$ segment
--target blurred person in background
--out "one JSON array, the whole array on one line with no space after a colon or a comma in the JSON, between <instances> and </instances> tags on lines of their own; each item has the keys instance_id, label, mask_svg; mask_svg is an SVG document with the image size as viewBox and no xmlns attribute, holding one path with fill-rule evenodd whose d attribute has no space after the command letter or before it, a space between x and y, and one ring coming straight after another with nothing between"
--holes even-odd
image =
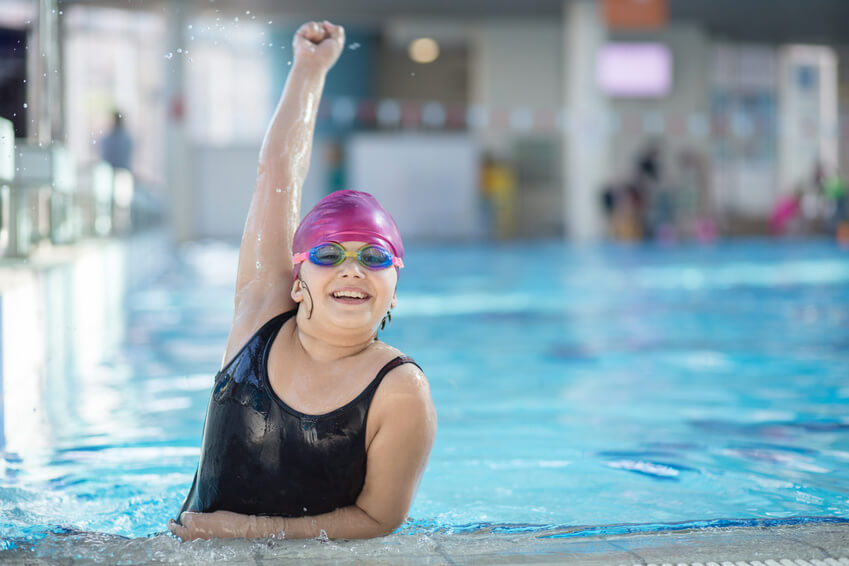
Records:
<instances>
[{"instance_id":1,"label":"blurred person in background","mask_svg":"<svg viewBox=\"0 0 849 566\"><path fill-rule=\"evenodd\" d=\"M849 245L849 189L846 182L839 174L836 173L824 180L823 187L826 197L830 203L829 207L830 211L828 223L830 230L836 235L838 242L844 245Z\"/></svg>"},{"instance_id":2,"label":"blurred person in background","mask_svg":"<svg viewBox=\"0 0 849 566\"><path fill-rule=\"evenodd\" d=\"M819 234L826 233L836 235L840 243L849 242L849 207L847 207L847 186L840 174L819 161L814 165L812 174L807 181L798 183L792 193L780 196L776 201L769 218L770 233L774 236Z\"/></svg>"},{"instance_id":3,"label":"blurred person in background","mask_svg":"<svg viewBox=\"0 0 849 566\"><path fill-rule=\"evenodd\" d=\"M112 128L108 134L101 140L101 153L103 160L109 163L113 168L130 170L132 157L132 140L129 134L124 127L122 113L116 110L113 114L113 123Z\"/></svg>"},{"instance_id":4,"label":"blurred person in background","mask_svg":"<svg viewBox=\"0 0 849 566\"><path fill-rule=\"evenodd\" d=\"M344 29L325 21L305 23L294 36L294 62L260 152L257 179L240 249L233 324L208 407L198 468L178 521L171 521L168 528L182 540L219 537L368 538L389 534L405 520L435 438L436 416L425 375L412 360L376 338L378 332L391 318L404 250L395 222L370 194L344 190L327 195L298 223L302 183L307 174L317 111L325 79L344 47Z\"/></svg>"},{"instance_id":5,"label":"blurred person in background","mask_svg":"<svg viewBox=\"0 0 849 566\"><path fill-rule=\"evenodd\" d=\"M515 204L517 189L517 182L515 173L507 160L503 158L496 158L492 153L486 153L483 159L481 169L481 189L484 200L485 215L489 223L490 233L500 239L506 239L514 236L516 231Z\"/></svg>"},{"instance_id":6,"label":"blurred person in background","mask_svg":"<svg viewBox=\"0 0 849 566\"><path fill-rule=\"evenodd\" d=\"M655 235L656 226L653 222L654 212L652 208L656 203L658 194L662 188L661 144L659 140L650 140L638 154L636 159L633 182L628 185L637 220L640 224L640 231L642 238L649 238Z\"/></svg>"}]
</instances>

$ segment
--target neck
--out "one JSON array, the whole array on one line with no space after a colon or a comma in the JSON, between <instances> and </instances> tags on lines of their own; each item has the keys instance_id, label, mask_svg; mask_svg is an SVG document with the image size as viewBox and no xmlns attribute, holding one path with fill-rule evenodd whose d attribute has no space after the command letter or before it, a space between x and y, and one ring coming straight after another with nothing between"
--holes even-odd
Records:
<instances>
[{"instance_id":1,"label":"neck","mask_svg":"<svg viewBox=\"0 0 849 566\"><path fill-rule=\"evenodd\" d=\"M337 360L355 355L363 351L376 340L376 334L372 331L365 332L354 330L349 331L343 330L322 331L316 323L306 318L300 311L296 319L295 336L298 342L306 353L313 359L319 361L332 361Z\"/></svg>"}]
</instances>

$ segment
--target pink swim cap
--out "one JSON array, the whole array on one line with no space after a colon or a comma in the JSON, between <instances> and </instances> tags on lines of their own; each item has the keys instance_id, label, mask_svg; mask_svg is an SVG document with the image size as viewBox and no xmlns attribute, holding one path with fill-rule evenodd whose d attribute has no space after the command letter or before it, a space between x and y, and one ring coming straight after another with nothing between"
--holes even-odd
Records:
<instances>
[{"instance_id":1,"label":"pink swim cap","mask_svg":"<svg viewBox=\"0 0 849 566\"><path fill-rule=\"evenodd\" d=\"M400 234L394 220L370 193L350 190L338 190L325 197L312 208L303 219L295 232L293 240L293 254L302 253L321 243L330 242L361 241L366 243L378 245L390 251L395 257L403 258L404 250ZM294 277L298 276L300 264L295 264L293 273Z\"/></svg>"}]
</instances>

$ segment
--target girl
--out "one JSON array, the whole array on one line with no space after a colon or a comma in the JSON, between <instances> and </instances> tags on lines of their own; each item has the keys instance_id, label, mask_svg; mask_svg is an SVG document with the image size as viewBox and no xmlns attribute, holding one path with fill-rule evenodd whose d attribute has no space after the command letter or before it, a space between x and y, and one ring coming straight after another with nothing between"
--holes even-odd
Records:
<instances>
[{"instance_id":1,"label":"girl","mask_svg":"<svg viewBox=\"0 0 849 566\"><path fill-rule=\"evenodd\" d=\"M341 190L320 201L298 226L301 187L308 168L316 115L326 74L344 47L344 30L326 21L303 24L294 37L294 60L285 89L261 148L256 185L240 249L233 324L208 408L198 469L178 522L169 522L170 531L183 540L218 537L312 537L365 538L385 535L396 529L405 519L432 446L436 429L436 416L426 378L414 361L377 339L377 332L391 317L404 250L395 222L370 194Z\"/></svg>"}]
</instances>

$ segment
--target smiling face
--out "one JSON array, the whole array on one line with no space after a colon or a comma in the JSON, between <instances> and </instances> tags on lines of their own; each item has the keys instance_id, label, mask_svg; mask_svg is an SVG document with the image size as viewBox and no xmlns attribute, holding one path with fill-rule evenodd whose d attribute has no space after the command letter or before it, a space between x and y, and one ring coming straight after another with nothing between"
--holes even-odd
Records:
<instances>
[{"instance_id":1,"label":"smiling face","mask_svg":"<svg viewBox=\"0 0 849 566\"><path fill-rule=\"evenodd\" d=\"M394 307L396 301L395 292L398 277L396 269L392 267L374 270L363 267L355 257L349 257L336 266L320 266L307 261L301 264L299 279L294 282L291 295L295 302L302 304L309 314L308 319L314 324L338 330L364 331L373 332L388 310ZM347 251L358 251L365 242L349 241L340 244Z\"/></svg>"}]
</instances>

